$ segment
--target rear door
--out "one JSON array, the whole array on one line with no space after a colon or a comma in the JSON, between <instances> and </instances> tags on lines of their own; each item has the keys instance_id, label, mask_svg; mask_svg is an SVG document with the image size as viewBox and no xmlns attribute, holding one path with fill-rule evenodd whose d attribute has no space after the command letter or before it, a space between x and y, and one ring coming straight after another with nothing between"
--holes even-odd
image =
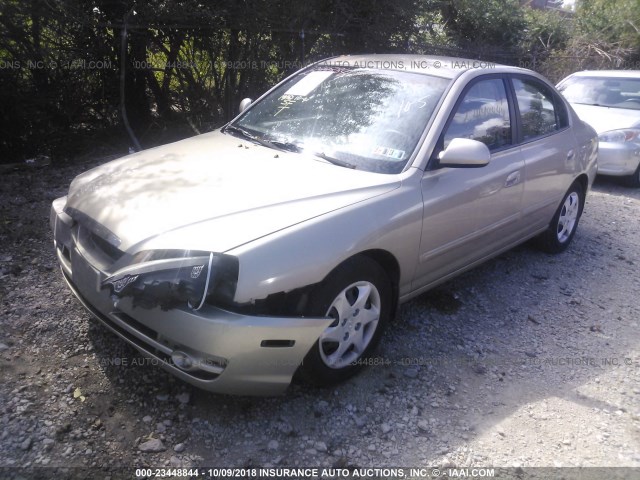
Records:
<instances>
[{"instance_id":1,"label":"rear door","mask_svg":"<svg viewBox=\"0 0 640 480\"><path fill-rule=\"evenodd\" d=\"M527 217L531 233L544 227L548 224L572 181L575 171L580 170L576 165L578 158L574 136L568 121L568 113L563 102L552 88L542 81L532 76L522 75L513 75L512 81L517 113L518 135L525 164L524 177L523 215Z\"/></svg>"}]
</instances>

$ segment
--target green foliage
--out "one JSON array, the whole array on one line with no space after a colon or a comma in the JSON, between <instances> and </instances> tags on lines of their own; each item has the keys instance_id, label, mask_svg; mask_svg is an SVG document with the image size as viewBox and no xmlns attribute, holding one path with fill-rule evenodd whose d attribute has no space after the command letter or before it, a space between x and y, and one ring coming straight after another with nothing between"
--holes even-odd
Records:
<instances>
[{"instance_id":1,"label":"green foliage","mask_svg":"<svg viewBox=\"0 0 640 480\"><path fill-rule=\"evenodd\" d=\"M526 9L524 13L525 27L519 46L520 50L519 65L542 72L556 82L564 75L557 72L558 68L562 69L564 62L560 61L558 57L562 56L570 41L574 22L571 16L560 14L556 11L532 9Z\"/></svg>"},{"instance_id":2,"label":"green foliage","mask_svg":"<svg viewBox=\"0 0 640 480\"><path fill-rule=\"evenodd\" d=\"M215 1L205 2L190 0L152 0L145 2L102 0L30 0L0 0L0 57L3 67L0 71L0 100L13 114L0 120L0 156L9 161L39 153L68 153L69 146L109 129L119 138L125 139L120 106L122 86L127 117L144 147L156 143L155 135L161 134L163 142L169 139L167 128L181 136L211 129L234 116L240 99L246 96L256 97L279 79L313 59L341 53L402 51L417 29L415 19L422 3L418 0L339 0L295 2L272 0ZM120 46L125 25L127 32L124 52Z\"/></svg>"},{"instance_id":3,"label":"green foliage","mask_svg":"<svg viewBox=\"0 0 640 480\"><path fill-rule=\"evenodd\" d=\"M530 52L532 55L548 53L566 48L568 42L571 35L572 23L572 19L567 16L558 14L558 12L550 10L525 9L524 13L525 27L520 43L521 47L524 52Z\"/></svg>"},{"instance_id":4,"label":"green foliage","mask_svg":"<svg viewBox=\"0 0 640 480\"><path fill-rule=\"evenodd\" d=\"M533 67L554 77L585 66L609 66L605 61L615 61L618 66L639 56L640 0L578 0L576 17L521 6L518 0L308 0L301 2L278 0L149 0L141 3L134 0L0 0L0 101L6 114L0 117L0 161L15 161L38 154L69 155L95 143L95 138L106 138L119 148L131 144L123 125L121 100L133 130L144 147L219 126L235 115L240 99L257 96L287 74L316 59L339 54L401 52L446 54L471 57ZM125 50L121 47L126 25Z\"/></svg>"},{"instance_id":5,"label":"green foliage","mask_svg":"<svg viewBox=\"0 0 640 480\"><path fill-rule=\"evenodd\" d=\"M540 63L540 70L555 81L575 71L589 69L640 69L640 0L578 0L576 13L571 22L568 37L564 47L557 46L549 57Z\"/></svg>"},{"instance_id":6,"label":"green foliage","mask_svg":"<svg viewBox=\"0 0 640 480\"><path fill-rule=\"evenodd\" d=\"M612 44L617 44L622 47L636 48L640 47L640 0L580 0L577 6L576 18L578 33Z\"/></svg>"},{"instance_id":7,"label":"green foliage","mask_svg":"<svg viewBox=\"0 0 640 480\"><path fill-rule=\"evenodd\" d=\"M525 24L523 10L517 0L453 0L441 3L441 13L448 34L458 46L464 47L489 45L502 47L506 50L512 50L520 42Z\"/></svg>"}]
</instances>

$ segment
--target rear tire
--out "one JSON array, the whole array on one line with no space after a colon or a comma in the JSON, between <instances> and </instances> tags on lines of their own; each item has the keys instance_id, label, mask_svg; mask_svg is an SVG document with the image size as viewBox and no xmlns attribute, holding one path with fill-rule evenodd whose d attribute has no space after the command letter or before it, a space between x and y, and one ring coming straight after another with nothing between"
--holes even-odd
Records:
<instances>
[{"instance_id":1,"label":"rear tire","mask_svg":"<svg viewBox=\"0 0 640 480\"><path fill-rule=\"evenodd\" d=\"M583 209L585 197L584 190L580 183L575 182L566 193L547 230L539 236L538 243L541 249L549 253L561 253L568 247L572 240L577 228Z\"/></svg>"},{"instance_id":2,"label":"rear tire","mask_svg":"<svg viewBox=\"0 0 640 480\"><path fill-rule=\"evenodd\" d=\"M392 316L392 286L386 273L378 263L365 256L358 256L350 259L335 269L319 286L312 294L308 310L306 314L310 316L328 316L334 318L334 322L324 331L306 356L300 368L299 375L306 382L321 386L326 386L342 382L357 373L365 364L378 343L384 328Z\"/></svg>"}]
</instances>

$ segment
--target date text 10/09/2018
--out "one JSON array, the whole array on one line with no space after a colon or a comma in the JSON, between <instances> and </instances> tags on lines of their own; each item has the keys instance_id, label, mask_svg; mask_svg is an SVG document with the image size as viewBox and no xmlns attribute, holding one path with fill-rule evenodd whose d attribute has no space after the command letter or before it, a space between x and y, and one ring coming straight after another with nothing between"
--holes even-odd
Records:
<instances>
[{"instance_id":1,"label":"date text 10/09/2018","mask_svg":"<svg viewBox=\"0 0 640 480\"><path fill-rule=\"evenodd\" d=\"M178 468L140 468L135 470L136 478L148 478L179 477L213 479L237 479L290 478L316 480L321 479L334 479L338 478L351 479L357 478L364 479L396 479L405 479L451 477L479 477L490 478L495 476L495 470L491 468L451 468L447 469L429 468L356 468L352 469L328 468Z\"/></svg>"}]
</instances>

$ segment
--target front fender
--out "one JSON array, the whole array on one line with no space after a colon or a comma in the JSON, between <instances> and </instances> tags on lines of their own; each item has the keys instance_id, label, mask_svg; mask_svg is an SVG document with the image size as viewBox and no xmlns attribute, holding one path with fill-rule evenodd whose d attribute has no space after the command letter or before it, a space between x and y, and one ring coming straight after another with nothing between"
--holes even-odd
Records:
<instances>
[{"instance_id":1,"label":"front fender","mask_svg":"<svg viewBox=\"0 0 640 480\"><path fill-rule=\"evenodd\" d=\"M330 212L256 240L226 252L239 258L239 277L235 300L240 305L263 299L272 294L289 291L320 282L338 265L353 255L369 250L384 250L394 256L400 267L400 279L399 286L401 295L409 288L417 261L422 227L422 203L420 191L414 184L415 180L402 182L397 189L355 204Z\"/></svg>"}]
</instances>

